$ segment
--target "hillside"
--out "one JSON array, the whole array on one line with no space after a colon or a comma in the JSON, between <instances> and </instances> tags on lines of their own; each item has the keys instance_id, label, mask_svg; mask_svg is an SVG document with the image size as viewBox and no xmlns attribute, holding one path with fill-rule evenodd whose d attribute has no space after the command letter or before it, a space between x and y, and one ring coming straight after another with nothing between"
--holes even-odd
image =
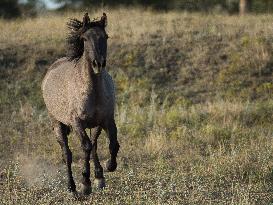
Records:
<instances>
[{"instance_id":1,"label":"hillside","mask_svg":"<svg viewBox=\"0 0 273 205\"><path fill-rule=\"evenodd\" d=\"M134 9L117 9L107 11L109 22L107 29L109 40L107 68L116 82L117 94L117 101L116 117L121 145L121 151L119 155L119 168L117 173L106 174L108 185L105 191L93 193L92 201L110 204L120 203L151 204L208 204L267 204L272 198L272 178L273 94L273 40L272 15L247 16L207 15L196 13L181 13L177 12L159 13ZM38 202L48 204L74 203L72 199L65 195L64 167L61 163L61 153L50 126L49 121L41 95L40 85L47 68L57 59L65 55L66 22L69 16L81 18L82 13L67 13L62 15L52 14L31 19L7 21L0 20L0 161L0 204L30 204ZM74 154L74 173L79 174L79 141L72 134L71 143ZM99 147L102 160L106 159L108 146L105 137L101 135ZM89 15L96 18L100 13L96 12ZM91 203L88 198L84 203Z\"/></svg>"}]
</instances>

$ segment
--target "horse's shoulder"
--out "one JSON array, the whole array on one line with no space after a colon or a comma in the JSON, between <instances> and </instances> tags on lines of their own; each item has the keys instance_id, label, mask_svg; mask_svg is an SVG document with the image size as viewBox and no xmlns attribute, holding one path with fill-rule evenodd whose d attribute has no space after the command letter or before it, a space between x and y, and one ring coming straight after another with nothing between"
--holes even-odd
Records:
<instances>
[{"instance_id":1,"label":"horse's shoulder","mask_svg":"<svg viewBox=\"0 0 273 205\"><path fill-rule=\"evenodd\" d=\"M105 93L106 91L107 95L109 95L113 97L114 99L115 97L115 87L114 82L112 77L109 73L105 71L103 75L104 79L104 81L106 88Z\"/></svg>"},{"instance_id":2,"label":"horse's shoulder","mask_svg":"<svg viewBox=\"0 0 273 205\"><path fill-rule=\"evenodd\" d=\"M114 87L114 82L112 77L106 70L103 75L105 82L111 86L112 87Z\"/></svg>"}]
</instances>

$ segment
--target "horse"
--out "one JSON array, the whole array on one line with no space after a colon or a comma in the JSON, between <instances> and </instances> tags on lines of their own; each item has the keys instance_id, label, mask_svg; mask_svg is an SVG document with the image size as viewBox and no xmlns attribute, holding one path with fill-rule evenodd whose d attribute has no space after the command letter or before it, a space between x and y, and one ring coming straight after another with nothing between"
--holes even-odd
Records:
<instances>
[{"instance_id":1,"label":"horse","mask_svg":"<svg viewBox=\"0 0 273 205\"><path fill-rule=\"evenodd\" d=\"M107 44L108 36L105 29L107 25L107 17L104 12L100 20L92 20L91 22L87 12L81 21L74 18L69 20L67 24L69 31L67 38L67 53L66 57L60 58L51 65L44 78L42 84L42 92L44 101L51 120L54 131L63 153L63 159L67 167L68 189L71 192L76 193L76 186L73 178L71 166L72 162L72 153L69 147L67 135L73 130L79 137L81 144L83 164L81 193L88 196L92 191L90 177L90 154L94 163L95 183L98 188L105 188L105 180L102 167L97 154L97 140L102 130L105 131L109 139L109 149L111 157L106 161L106 170L112 172L116 170L117 166L116 158L120 147L117 138L117 129L114 117L115 99L115 89L113 79L106 70ZM90 139L86 132L88 127L90 130Z\"/></svg>"}]
</instances>

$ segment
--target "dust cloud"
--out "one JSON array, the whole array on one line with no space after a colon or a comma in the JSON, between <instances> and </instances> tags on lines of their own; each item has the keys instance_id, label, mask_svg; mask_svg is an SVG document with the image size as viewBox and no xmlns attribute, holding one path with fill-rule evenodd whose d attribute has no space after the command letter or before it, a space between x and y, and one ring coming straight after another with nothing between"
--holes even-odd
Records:
<instances>
[{"instance_id":1,"label":"dust cloud","mask_svg":"<svg viewBox=\"0 0 273 205\"><path fill-rule=\"evenodd\" d=\"M44 187L55 186L61 183L62 179L61 168L47 161L41 157L34 157L26 156L21 154L16 157L18 162L19 174L23 179L28 187L35 187L33 186Z\"/></svg>"}]
</instances>

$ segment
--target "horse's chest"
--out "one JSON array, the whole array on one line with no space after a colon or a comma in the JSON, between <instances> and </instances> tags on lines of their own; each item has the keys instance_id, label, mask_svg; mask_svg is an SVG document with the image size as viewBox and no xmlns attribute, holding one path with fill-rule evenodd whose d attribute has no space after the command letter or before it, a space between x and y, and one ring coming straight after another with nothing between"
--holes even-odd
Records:
<instances>
[{"instance_id":1,"label":"horse's chest","mask_svg":"<svg viewBox=\"0 0 273 205\"><path fill-rule=\"evenodd\" d=\"M114 107L114 101L111 95L109 94L107 94L103 96L99 98L100 99L96 101L95 106L95 117L99 119L100 120L104 120L102 119L107 118L113 113Z\"/></svg>"},{"instance_id":2,"label":"horse's chest","mask_svg":"<svg viewBox=\"0 0 273 205\"><path fill-rule=\"evenodd\" d=\"M77 103L81 105L76 107L78 107L78 111L79 117L83 120L89 121L93 125L97 125L101 124L106 120L112 117L114 113L115 96L113 82L108 79L104 77L104 78L97 79L94 83L94 88L93 86L91 90L86 89L82 89L82 92L77 92L78 97L77 102Z\"/></svg>"},{"instance_id":3,"label":"horse's chest","mask_svg":"<svg viewBox=\"0 0 273 205\"><path fill-rule=\"evenodd\" d=\"M110 95L99 95L92 98L86 99L85 103L85 106L81 106L82 108L80 111L80 115L79 115L82 120L86 120L90 122L93 125L91 126L96 126L103 123L105 120L111 118L114 112L114 100L112 96Z\"/></svg>"}]
</instances>

